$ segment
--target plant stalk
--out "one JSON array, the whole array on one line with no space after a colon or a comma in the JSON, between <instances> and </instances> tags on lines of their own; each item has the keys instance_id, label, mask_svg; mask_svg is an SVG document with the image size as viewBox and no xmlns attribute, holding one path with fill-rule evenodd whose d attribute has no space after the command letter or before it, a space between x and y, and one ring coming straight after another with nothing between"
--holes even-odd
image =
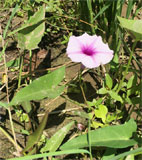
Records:
<instances>
[{"instance_id":1,"label":"plant stalk","mask_svg":"<svg viewBox=\"0 0 142 160\"><path fill-rule=\"evenodd\" d=\"M24 56L21 56L21 60L19 73L18 82L18 90L20 87L21 83L21 79L23 66Z\"/></svg>"},{"instance_id":2,"label":"plant stalk","mask_svg":"<svg viewBox=\"0 0 142 160\"><path fill-rule=\"evenodd\" d=\"M93 24L94 19L93 21L93 15L92 4L92 0L87 0L87 3L89 11L90 17L89 15L90 20L90 24ZM91 30L92 34L95 34L95 31L93 26L91 26Z\"/></svg>"},{"instance_id":3,"label":"plant stalk","mask_svg":"<svg viewBox=\"0 0 142 160\"><path fill-rule=\"evenodd\" d=\"M91 130L91 126L90 122L91 123L89 118L88 123L88 140L89 148L90 156L90 160L93 160L92 155L91 149L92 151L91 142L90 132ZM80 87L84 100L85 104L87 107L88 109L89 107L87 103L87 99L82 85L81 78L83 70L81 70L79 74L79 79Z\"/></svg>"}]
</instances>

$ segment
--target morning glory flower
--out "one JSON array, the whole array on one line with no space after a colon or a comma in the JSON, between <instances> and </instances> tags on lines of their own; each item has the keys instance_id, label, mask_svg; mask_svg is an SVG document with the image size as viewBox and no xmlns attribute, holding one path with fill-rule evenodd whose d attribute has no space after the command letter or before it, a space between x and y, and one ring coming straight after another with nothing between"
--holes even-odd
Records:
<instances>
[{"instance_id":1,"label":"morning glory flower","mask_svg":"<svg viewBox=\"0 0 142 160\"><path fill-rule=\"evenodd\" d=\"M103 42L101 37L95 35L91 36L86 33L82 34L84 35L78 36L71 36L68 43L67 50L67 54L70 59L74 62L80 62L87 68L94 68L99 66L102 64L106 64L110 62L112 60L113 56L113 50L110 50L108 46L108 44L106 44Z\"/></svg>"}]
</instances>

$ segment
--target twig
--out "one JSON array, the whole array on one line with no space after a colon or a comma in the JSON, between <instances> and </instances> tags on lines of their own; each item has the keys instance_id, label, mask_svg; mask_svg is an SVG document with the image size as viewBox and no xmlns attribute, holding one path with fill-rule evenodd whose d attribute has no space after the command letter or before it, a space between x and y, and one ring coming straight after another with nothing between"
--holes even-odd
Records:
<instances>
[{"instance_id":1,"label":"twig","mask_svg":"<svg viewBox=\"0 0 142 160\"><path fill-rule=\"evenodd\" d=\"M7 84L2 84L4 85L0 88L0 92L6 85Z\"/></svg>"},{"instance_id":2,"label":"twig","mask_svg":"<svg viewBox=\"0 0 142 160\"><path fill-rule=\"evenodd\" d=\"M82 107L77 107L79 108L73 108L61 110L50 112L49 115L61 113L64 114L67 112L73 112L71 111L82 109ZM36 115L39 117L46 115L45 114L45 113L41 114Z\"/></svg>"},{"instance_id":3,"label":"twig","mask_svg":"<svg viewBox=\"0 0 142 160\"><path fill-rule=\"evenodd\" d=\"M16 148L17 146L20 151L21 149L22 148L18 145L19 144L15 145L15 141L14 141L12 137L11 139L11 136L1 127L0 126L0 131L4 132L3 133L10 141Z\"/></svg>"}]
</instances>

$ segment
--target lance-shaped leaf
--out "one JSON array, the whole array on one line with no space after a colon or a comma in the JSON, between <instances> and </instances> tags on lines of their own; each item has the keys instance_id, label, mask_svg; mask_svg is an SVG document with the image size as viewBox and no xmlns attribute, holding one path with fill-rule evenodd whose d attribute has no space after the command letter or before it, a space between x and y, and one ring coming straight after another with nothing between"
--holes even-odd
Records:
<instances>
[{"instance_id":1,"label":"lance-shaped leaf","mask_svg":"<svg viewBox=\"0 0 142 160\"><path fill-rule=\"evenodd\" d=\"M132 36L134 38L137 40L142 40L142 20L130 20L123 18L122 18L118 16L119 17L117 17L120 22L120 25L128 31L129 31L129 32Z\"/></svg>"},{"instance_id":2,"label":"lance-shaped leaf","mask_svg":"<svg viewBox=\"0 0 142 160\"><path fill-rule=\"evenodd\" d=\"M30 113L32 109L32 107L30 101L25 101L21 103L22 106L26 112L26 113Z\"/></svg>"},{"instance_id":3,"label":"lance-shaped leaf","mask_svg":"<svg viewBox=\"0 0 142 160\"><path fill-rule=\"evenodd\" d=\"M109 159L110 160L119 160L129 155L142 155L142 147L140 148L139 148L125 152L114 157ZM130 158L129 160L131 160Z\"/></svg>"},{"instance_id":4,"label":"lance-shaped leaf","mask_svg":"<svg viewBox=\"0 0 142 160\"><path fill-rule=\"evenodd\" d=\"M103 128L102 128L95 130L89 132L91 146L100 146L114 148L125 148L129 146L132 146L138 142L133 139L129 139L132 137L133 132L136 132L137 127L135 122L132 118L130 121L122 125L110 126ZM60 147L61 150L71 149L80 148L89 147L88 139L88 135L86 132L86 134L79 136L67 142Z\"/></svg>"},{"instance_id":5,"label":"lance-shaped leaf","mask_svg":"<svg viewBox=\"0 0 142 160\"><path fill-rule=\"evenodd\" d=\"M65 73L65 67L63 67L56 70L53 72L36 79L31 84L24 88L23 88L17 93L9 104L9 106L14 105L21 104L22 102L34 100L40 100L46 97L53 98L54 98L60 95L64 88L64 86L58 87L57 85L63 80Z\"/></svg>"},{"instance_id":6,"label":"lance-shaped leaf","mask_svg":"<svg viewBox=\"0 0 142 160\"><path fill-rule=\"evenodd\" d=\"M42 37L45 29L45 8L43 5L39 10L39 11L34 14L27 22L18 33L18 47L22 49L26 49L30 50L38 48L38 46L37 46L41 40Z\"/></svg>"},{"instance_id":7,"label":"lance-shaped leaf","mask_svg":"<svg viewBox=\"0 0 142 160\"><path fill-rule=\"evenodd\" d=\"M46 112L46 114L44 116L42 121L38 127L28 138L28 140L26 146L22 152L22 153L26 153L24 152L29 151L29 149L31 149L34 145L35 144L38 142L41 136L46 125L47 120L48 116L48 112Z\"/></svg>"},{"instance_id":8,"label":"lance-shaped leaf","mask_svg":"<svg viewBox=\"0 0 142 160\"><path fill-rule=\"evenodd\" d=\"M32 160L36 159L37 160L38 159L45 158L53 156L67 155L72 154L77 154L82 153L80 154L85 153L90 155L90 152L86 150L82 149L75 149L71 150L59 151L46 153L31 155L20 157L7 159L10 160Z\"/></svg>"},{"instance_id":9,"label":"lance-shaped leaf","mask_svg":"<svg viewBox=\"0 0 142 160\"><path fill-rule=\"evenodd\" d=\"M109 74L106 74L105 81L106 84L109 89L111 89L113 85L113 81Z\"/></svg>"},{"instance_id":10,"label":"lance-shaped leaf","mask_svg":"<svg viewBox=\"0 0 142 160\"><path fill-rule=\"evenodd\" d=\"M61 144L63 140L73 124L75 123L73 122L71 122L65 126L58 131L49 139L44 147L44 148L41 149L41 152L45 152L49 151L52 152L56 151Z\"/></svg>"},{"instance_id":11,"label":"lance-shaped leaf","mask_svg":"<svg viewBox=\"0 0 142 160\"><path fill-rule=\"evenodd\" d=\"M118 95L115 91L112 90L108 91L108 92L111 97L112 98L117 101L121 101L119 102L123 103L123 101L120 95Z\"/></svg>"}]
</instances>

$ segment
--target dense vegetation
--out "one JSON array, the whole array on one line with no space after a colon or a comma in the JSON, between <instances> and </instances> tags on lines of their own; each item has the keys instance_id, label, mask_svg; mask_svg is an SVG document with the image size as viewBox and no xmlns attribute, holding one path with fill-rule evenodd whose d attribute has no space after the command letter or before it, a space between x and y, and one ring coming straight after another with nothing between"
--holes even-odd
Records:
<instances>
[{"instance_id":1,"label":"dense vegetation","mask_svg":"<svg viewBox=\"0 0 142 160\"><path fill-rule=\"evenodd\" d=\"M6 0L0 4L0 18L9 17L0 24L0 41L1 45L0 60L0 68L1 78L0 82L2 95L0 100L0 104L6 114L5 120L0 122L0 131L13 145L15 151L6 157L0 158L11 158L8 160L53 159L81 159L116 160L141 159L142 151L142 131L141 129L142 115L141 109L142 105L142 72L141 68L142 64L141 56L142 36L142 24L141 15L142 5L141 1L131 0L132 1L118 0L50 0L27 0L23 1L17 0ZM63 114L65 119L69 120L65 123L49 137L46 131L49 116L51 117L50 124L52 126L58 119L57 113ZM42 53L50 49L58 48L59 44L63 48L55 51L56 59L63 55L61 63L52 66L52 62L50 58L46 59L49 55L42 56ZM51 103L56 105L55 101L59 102L59 98L61 98L75 107L52 112ZM20 140L17 136L17 131L14 125L18 122L21 126L18 133L24 137L24 140ZM38 55L43 58L44 64L41 68L35 67L37 63L40 65L40 61L34 55ZM93 78L93 81L87 82L85 78L86 74ZM72 78L68 78L68 74L77 71ZM48 101L43 109L41 104L44 100ZM10 51L12 58L8 58L7 51ZM13 25L14 20L19 21L18 25ZM12 52L12 48L16 49L16 55ZM5 127L6 123L10 123L9 128ZM79 117L82 123L75 118L72 117ZM78 69L72 70L75 65ZM12 38L12 46L9 45ZM56 119L52 118L55 113ZM72 98L79 96L79 99ZM93 89L88 88L91 85ZM68 114L70 111L72 115Z\"/></svg>"}]
</instances>

